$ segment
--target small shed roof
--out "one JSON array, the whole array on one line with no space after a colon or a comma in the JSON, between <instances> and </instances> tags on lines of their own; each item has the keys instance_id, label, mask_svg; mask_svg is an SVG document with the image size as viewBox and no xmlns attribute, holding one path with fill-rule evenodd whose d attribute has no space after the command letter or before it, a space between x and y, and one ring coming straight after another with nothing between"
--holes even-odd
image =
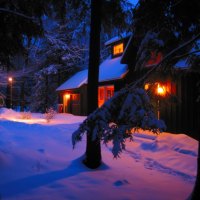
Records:
<instances>
[{"instance_id":1,"label":"small shed roof","mask_svg":"<svg viewBox=\"0 0 200 200\"><path fill-rule=\"evenodd\" d=\"M115 43L123 39L130 37L132 35L129 33L123 33L118 36L116 36L105 42L104 45L107 46L111 44Z\"/></svg>"},{"instance_id":2,"label":"small shed roof","mask_svg":"<svg viewBox=\"0 0 200 200\"><path fill-rule=\"evenodd\" d=\"M126 64L122 64L120 63L121 59L121 55L120 57L114 58L111 59L110 57L106 59L106 60L102 62L99 68L99 82L103 82L108 81L121 79L125 76L128 71L128 68ZM60 91L64 90L75 89L80 87L84 84L87 84L88 70L84 70L77 73L69 79L56 89L56 91Z\"/></svg>"},{"instance_id":3,"label":"small shed roof","mask_svg":"<svg viewBox=\"0 0 200 200\"><path fill-rule=\"evenodd\" d=\"M70 78L56 89L56 91L60 91L69 89L73 89L78 88L84 84L87 83L87 78L88 70L85 70L81 71L77 73Z\"/></svg>"}]
</instances>

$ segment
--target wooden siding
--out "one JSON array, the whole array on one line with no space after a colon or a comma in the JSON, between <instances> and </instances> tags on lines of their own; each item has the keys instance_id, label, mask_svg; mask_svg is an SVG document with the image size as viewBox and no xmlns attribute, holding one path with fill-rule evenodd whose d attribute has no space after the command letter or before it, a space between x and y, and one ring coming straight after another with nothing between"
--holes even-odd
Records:
<instances>
[{"instance_id":1,"label":"wooden siding","mask_svg":"<svg viewBox=\"0 0 200 200\"><path fill-rule=\"evenodd\" d=\"M167 126L167 131L177 133L183 133L191 136L196 139L198 138L198 134L200 134L200 102L197 101L198 93L197 83L200 79L200 75L192 73L188 73L181 76L180 76L173 82L176 86L176 101L171 101L161 107L161 117L165 122Z\"/></svg>"}]
</instances>

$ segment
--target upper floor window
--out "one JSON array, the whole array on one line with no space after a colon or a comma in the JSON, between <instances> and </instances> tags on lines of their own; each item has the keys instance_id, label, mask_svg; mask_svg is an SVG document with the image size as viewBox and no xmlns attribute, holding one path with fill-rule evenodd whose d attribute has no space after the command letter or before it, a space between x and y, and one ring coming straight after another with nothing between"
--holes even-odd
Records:
<instances>
[{"instance_id":1,"label":"upper floor window","mask_svg":"<svg viewBox=\"0 0 200 200\"><path fill-rule=\"evenodd\" d=\"M124 49L124 43L120 43L113 46L113 56L115 56L123 53Z\"/></svg>"},{"instance_id":2,"label":"upper floor window","mask_svg":"<svg viewBox=\"0 0 200 200\"><path fill-rule=\"evenodd\" d=\"M161 52L157 52L153 51L151 53L150 59L147 61L146 66L146 67L157 64L163 59L163 54Z\"/></svg>"}]
</instances>

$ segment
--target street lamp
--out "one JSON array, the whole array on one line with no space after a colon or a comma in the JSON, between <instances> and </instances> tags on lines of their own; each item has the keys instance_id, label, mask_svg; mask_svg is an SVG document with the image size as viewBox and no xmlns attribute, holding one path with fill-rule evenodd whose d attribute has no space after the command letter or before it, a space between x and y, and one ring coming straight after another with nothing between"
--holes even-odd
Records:
<instances>
[{"instance_id":1,"label":"street lamp","mask_svg":"<svg viewBox=\"0 0 200 200\"><path fill-rule=\"evenodd\" d=\"M13 78L11 77L9 77L8 80L10 84L10 108L12 108L12 88Z\"/></svg>"}]
</instances>

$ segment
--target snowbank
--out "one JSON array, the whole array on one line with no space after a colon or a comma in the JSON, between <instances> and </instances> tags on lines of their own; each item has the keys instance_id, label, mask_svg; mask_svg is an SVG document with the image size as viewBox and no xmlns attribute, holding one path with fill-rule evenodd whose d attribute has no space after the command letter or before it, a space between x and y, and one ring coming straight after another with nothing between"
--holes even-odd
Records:
<instances>
[{"instance_id":1,"label":"snowbank","mask_svg":"<svg viewBox=\"0 0 200 200\"><path fill-rule=\"evenodd\" d=\"M133 142L126 141L126 149L119 159L113 159L111 151L112 143L106 147L102 145L102 151L103 163L101 167L95 171L87 169L81 162L85 149L85 140L78 144L74 150L72 149L71 138L72 132L77 129L80 123L85 118L66 114L59 114L49 124L44 120L42 114L33 113L31 120L24 120L20 119L20 114L8 109L1 109L0 115L0 199L7 200L15 199L32 200L57 199L62 200L79 200L83 199L108 200L138 200L147 200L151 199L158 200L176 200L187 199L193 188L196 176L197 164L197 141L183 134L176 135L168 133L164 133L156 136L151 133L135 133Z\"/></svg>"}]
</instances>

